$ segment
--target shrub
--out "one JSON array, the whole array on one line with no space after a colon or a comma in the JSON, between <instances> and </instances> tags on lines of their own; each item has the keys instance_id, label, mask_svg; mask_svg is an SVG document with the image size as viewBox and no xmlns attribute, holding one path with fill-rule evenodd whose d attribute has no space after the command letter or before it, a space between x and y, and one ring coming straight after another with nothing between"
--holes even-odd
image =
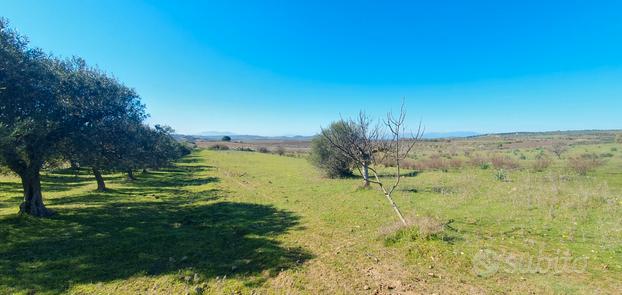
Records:
<instances>
[{"instance_id":1,"label":"shrub","mask_svg":"<svg viewBox=\"0 0 622 295\"><path fill-rule=\"evenodd\" d=\"M497 169L515 169L520 167L520 166L516 161L509 157L507 156L495 155L490 158L490 164Z\"/></svg>"},{"instance_id":2,"label":"shrub","mask_svg":"<svg viewBox=\"0 0 622 295\"><path fill-rule=\"evenodd\" d=\"M231 149L226 145L222 144L215 144L211 146L207 149L212 150L227 150Z\"/></svg>"},{"instance_id":3,"label":"shrub","mask_svg":"<svg viewBox=\"0 0 622 295\"><path fill-rule=\"evenodd\" d=\"M220 141L229 142L231 141L231 137L229 136L224 136L220 139L222 140Z\"/></svg>"},{"instance_id":4,"label":"shrub","mask_svg":"<svg viewBox=\"0 0 622 295\"><path fill-rule=\"evenodd\" d=\"M498 169L495 173L495 178L499 181L505 182L509 180L508 179L506 171L503 169Z\"/></svg>"},{"instance_id":5,"label":"shrub","mask_svg":"<svg viewBox=\"0 0 622 295\"><path fill-rule=\"evenodd\" d=\"M605 158L609 158L614 156L613 154L608 152L609 153L604 153L600 154L600 157Z\"/></svg>"},{"instance_id":6,"label":"shrub","mask_svg":"<svg viewBox=\"0 0 622 295\"><path fill-rule=\"evenodd\" d=\"M257 151L261 153L269 153L269 149L265 147L259 147Z\"/></svg>"},{"instance_id":7,"label":"shrub","mask_svg":"<svg viewBox=\"0 0 622 295\"><path fill-rule=\"evenodd\" d=\"M439 157L432 156L431 158L423 160L418 161L415 165L416 169L421 171L428 170L439 170L444 171L446 172L449 168L449 162Z\"/></svg>"},{"instance_id":8,"label":"shrub","mask_svg":"<svg viewBox=\"0 0 622 295\"><path fill-rule=\"evenodd\" d=\"M245 152L254 152L255 150L249 147L238 147L236 148L235 149L235 150Z\"/></svg>"},{"instance_id":9,"label":"shrub","mask_svg":"<svg viewBox=\"0 0 622 295\"><path fill-rule=\"evenodd\" d=\"M532 169L537 172L541 172L549 168L552 162L550 158L544 155L538 155L532 165Z\"/></svg>"},{"instance_id":10,"label":"shrub","mask_svg":"<svg viewBox=\"0 0 622 295\"><path fill-rule=\"evenodd\" d=\"M463 161L460 159L459 159L453 158L455 159L451 159L449 163L450 167L454 169L460 169L463 165Z\"/></svg>"},{"instance_id":11,"label":"shrub","mask_svg":"<svg viewBox=\"0 0 622 295\"><path fill-rule=\"evenodd\" d=\"M285 148L281 146L278 146L276 149L275 153L281 156L283 156L286 152Z\"/></svg>"},{"instance_id":12,"label":"shrub","mask_svg":"<svg viewBox=\"0 0 622 295\"><path fill-rule=\"evenodd\" d=\"M405 169L413 170L417 169L417 167L416 162L411 159L405 159L400 162L401 167L402 167Z\"/></svg>"},{"instance_id":13,"label":"shrub","mask_svg":"<svg viewBox=\"0 0 622 295\"><path fill-rule=\"evenodd\" d=\"M488 163L489 165L488 159L480 155L475 155L471 156L469 161L472 166L478 167L489 166ZM487 168L482 168L484 169L488 168L486 167Z\"/></svg>"},{"instance_id":14,"label":"shrub","mask_svg":"<svg viewBox=\"0 0 622 295\"><path fill-rule=\"evenodd\" d=\"M385 245L393 245L403 240L412 241L420 239L429 240L443 240L449 238L446 232L446 226L453 221L443 222L436 218L428 216L406 216L406 226L401 223L397 223L386 226L380 229L381 235L386 235L385 240Z\"/></svg>"},{"instance_id":15,"label":"shrub","mask_svg":"<svg viewBox=\"0 0 622 295\"><path fill-rule=\"evenodd\" d=\"M327 177L332 178L337 178L351 176L354 163L350 158L343 154L339 149L335 147L322 135L318 135L311 141L311 150L309 159L312 164L322 170ZM326 132L339 132L339 130L343 130L339 124L346 124L343 122L334 122Z\"/></svg>"},{"instance_id":16,"label":"shrub","mask_svg":"<svg viewBox=\"0 0 622 295\"><path fill-rule=\"evenodd\" d=\"M586 175L603 164L603 161L599 159L597 155L593 154L582 154L581 156L573 157L568 158L568 167L578 174L581 175Z\"/></svg>"}]
</instances>

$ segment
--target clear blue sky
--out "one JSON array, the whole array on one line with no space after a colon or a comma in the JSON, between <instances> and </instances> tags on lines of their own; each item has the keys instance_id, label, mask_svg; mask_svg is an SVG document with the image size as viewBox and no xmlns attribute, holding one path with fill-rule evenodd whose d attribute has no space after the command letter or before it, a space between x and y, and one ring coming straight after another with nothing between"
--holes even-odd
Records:
<instances>
[{"instance_id":1,"label":"clear blue sky","mask_svg":"<svg viewBox=\"0 0 622 295\"><path fill-rule=\"evenodd\" d=\"M188 134L211 130L260 135L312 134L341 114L348 117L362 109L378 116L398 105L405 96L411 125L422 119L428 130L438 132L465 130L487 132L622 128L622 1L306 1L214 1L45 1L1 0L0 15L9 19L13 27L30 37L32 44L62 56L78 55L114 74L140 93L151 115L150 122L168 124L179 132Z\"/></svg>"}]
</instances>

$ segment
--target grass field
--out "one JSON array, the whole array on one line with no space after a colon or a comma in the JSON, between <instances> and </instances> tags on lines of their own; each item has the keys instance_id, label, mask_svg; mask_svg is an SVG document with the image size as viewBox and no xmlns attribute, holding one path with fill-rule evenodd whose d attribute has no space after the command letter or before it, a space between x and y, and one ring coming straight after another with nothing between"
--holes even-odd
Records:
<instances>
[{"instance_id":1,"label":"grass field","mask_svg":"<svg viewBox=\"0 0 622 295\"><path fill-rule=\"evenodd\" d=\"M137 182L127 182L122 175L108 175L110 192L98 193L91 175L57 171L44 174L44 197L49 207L60 214L47 220L15 215L22 190L16 178L4 175L0 180L0 293L150 294L292 294L489 293L615 293L622 289L622 154L616 151L604 166L586 176L580 176L566 171L560 162L543 172L533 172L528 169L511 170L499 181L494 170L468 166L457 170L408 173L395 197L413 225L403 230L395 226L397 220L386 200L378 191L361 189L359 179L327 180L303 158L249 152L200 150L185 158L176 167L139 175ZM613 144L576 146L570 153L612 151Z\"/></svg>"}]
</instances>

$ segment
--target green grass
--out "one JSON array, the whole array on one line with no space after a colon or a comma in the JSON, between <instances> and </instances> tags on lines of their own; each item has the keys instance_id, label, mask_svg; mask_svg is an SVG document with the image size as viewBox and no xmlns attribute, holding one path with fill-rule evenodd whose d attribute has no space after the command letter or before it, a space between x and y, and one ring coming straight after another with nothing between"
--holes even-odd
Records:
<instances>
[{"instance_id":1,"label":"green grass","mask_svg":"<svg viewBox=\"0 0 622 295\"><path fill-rule=\"evenodd\" d=\"M561 161L545 172L535 173L525 169L508 172L508 181L497 181L493 169L465 168L448 172L425 172L406 177L395 199L415 225L406 229L395 228L396 217L379 191L360 189L358 179L326 180L303 159L256 153L228 151L200 151L184 159L176 167L141 175L136 182L126 182L121 175L108 175L110 192L97 193L91 176L66 174L61 171L44 175L44 197L49 207L60 214L50 219L38 219L16 215L21 191L16 178L0 178L0 293L96 293L203 293L214 294L257 291L265 293L341 294L382 292L463 293L590 293L597 289L605 293L614 293L622 288L622 211L621 152L616 152L607 165L585 177L565 173ZM503 269L488 275L478 275L473 268L482 250L498 252L505 258L571 257L577 261L587 261L587 267L580 272L548 273L512 273ZM424 233L425 221L447 224L438 232ZM576 147L580 153L585 149L611 151L610 145Z\"/></svg>"}]
</instances>

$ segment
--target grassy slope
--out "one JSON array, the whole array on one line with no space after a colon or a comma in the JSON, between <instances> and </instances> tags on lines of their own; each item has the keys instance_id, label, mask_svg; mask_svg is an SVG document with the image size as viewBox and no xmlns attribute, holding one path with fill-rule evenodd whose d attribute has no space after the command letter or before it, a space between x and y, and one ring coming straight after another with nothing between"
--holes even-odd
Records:
<instances>
[{"instance_id":1,"label":"grassy slope","mask_svg":"<svg viewBox=\"0 0 622 295\"><path fill-rule=\"evenodd\" d=\"M524 293L528 291L589 293L598 288L608 293L621 289L622 258L621 206L618 160L590 177L579 177L556 172L531 173L527 171L510 172L508 183L495 180L493 171L468 168L462 171L430 172L406 178L395 199L411 216L429 216L444 222L452 220L451 228L436 236L422 238L408 231L386 235L395 219L385 199L376 190L358 190L358 180L325 180L302 159L254 153L202 151L186 159L175 169L150 173L134 183L124 182L119 174L111 176L111 193L94 193L95 186L88 175L49 174L44 182L47 204L61 214L51 219L43 220L15 216L20 190L15 178L4 177L0 186L0 289L9 293L33 289L50 293L177 293L201 291L216 293L262 289L268 293L370 293L377 289L382 292ZM498 272L486 277L476 276L472 269L472 260L483 249L532 257L587 257L587 271L582 273L540 274Z\"/></svg>"}]
</instances>

